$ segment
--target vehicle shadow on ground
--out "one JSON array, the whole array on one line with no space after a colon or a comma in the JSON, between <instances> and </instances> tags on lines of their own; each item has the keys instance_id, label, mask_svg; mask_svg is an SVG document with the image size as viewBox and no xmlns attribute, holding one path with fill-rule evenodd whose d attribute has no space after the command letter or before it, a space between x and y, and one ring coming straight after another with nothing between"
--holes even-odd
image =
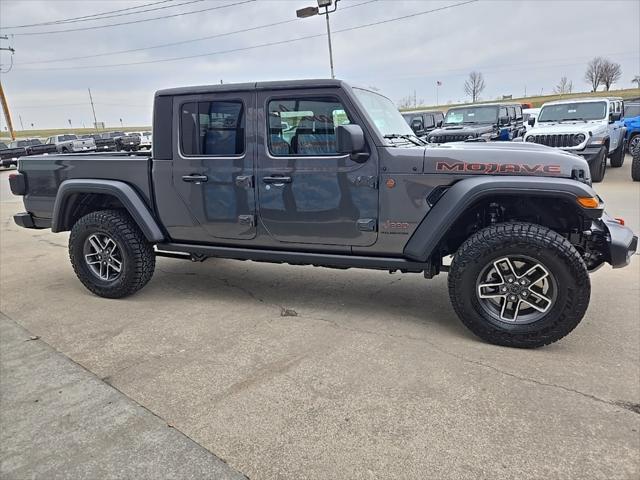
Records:
<instances>
[{"instance_id":1,"label":"vehicle shadow on ground","mask_svg":"<svg viewBox=\"0 0 640 480\"><path fill-rule=\"evenodd\" d=\"M349 322L350 326L384 322L385 330L401 324L404 330L409 323L413 327L435 327L451 335L475 339L460 322L450 305L445 273L432 280L427 280L420 274L406 274L356 269L342 270L322 268L267 264L219 259L210 259L200 265L178 260L159 259L153 279L147 287L135 296L142 296L145 301L152 301L159 296L166 298L187 295L210 301L233 301L240 306L249 302L256 302L273 311L274 316L295 316L332 321Z\"/></svg>"}]
</instances>

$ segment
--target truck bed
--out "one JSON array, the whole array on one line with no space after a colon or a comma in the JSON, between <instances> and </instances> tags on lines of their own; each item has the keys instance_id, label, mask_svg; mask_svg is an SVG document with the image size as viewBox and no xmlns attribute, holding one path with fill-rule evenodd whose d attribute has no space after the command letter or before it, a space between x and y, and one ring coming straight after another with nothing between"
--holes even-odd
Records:
<instances>
[{"instance_id":1,"label":"truck bed","mask_svg":"<svg viewBox=\"0 0 640 480\"><path fill-rule=\"evenodd\" d=\"M51 219L57 192L62 182L69 179L80 179L87 178L96 179L119 180L125 181L137 191L148 206L152 206L152 201L150 181L150 171L151 159L149 154L132 154L124 152L118 153L58 154L39 155L20 158L18 162L18 171L23 174L29 191L24 197L25 208L34 216L41 219Z\"/></svg>"}]
</instances>

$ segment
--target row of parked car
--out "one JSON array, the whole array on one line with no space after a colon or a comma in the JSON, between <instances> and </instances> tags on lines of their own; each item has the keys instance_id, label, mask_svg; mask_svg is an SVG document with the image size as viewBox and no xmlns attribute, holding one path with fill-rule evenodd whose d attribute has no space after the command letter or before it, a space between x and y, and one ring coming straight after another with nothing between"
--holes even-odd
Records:
<instances>
[{"instance_id":1,"label":"row of parked car","mask_svg":"<svg viewBox=\"0 0 640 480\"><path fill-rule=\"evenodd\" d=\"M640 100L627 102L617 97L591 97L580 99L571 99L548 102L536 109L517 103L472 104L450 108L446 113L437 110L404 112L403 116L416 135L429 143L444 143L464 141L516 141L540 144L565 150L583 156L589 164L592 182L601 182L605 175L608 157L611 167L619 167L623 165L625 150L633 155L640 150ZM634 179L640 179L640 172L634 163Z\"/></svg>"},{"instance_id":2,"label":"row of parked car","mask_svg":"<svg viewBox=\"0 0 640 480\"><path fill-rule=\"evenodd\" d=\"M18 157L54 153L71 153L103 151L136 151L144 149L151 150L152 136L151 131L131 132L114 131L113 132L78 135L72 134L61 134L48 137L44 142L38 138L28 138L15 140L7 144L0 142L0 162L4 168L16 163Z\"/></svg>"}]
</instances>

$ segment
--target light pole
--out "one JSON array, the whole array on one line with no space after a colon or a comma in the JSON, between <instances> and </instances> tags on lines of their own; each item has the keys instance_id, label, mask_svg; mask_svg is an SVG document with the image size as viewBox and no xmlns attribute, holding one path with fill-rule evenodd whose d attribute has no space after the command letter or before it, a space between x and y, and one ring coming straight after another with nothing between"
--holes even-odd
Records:
<instances>
[{"instance_id":1,"label":"light pole","mask_svg":"<svg viewBox=\"0 0 640 480\"><path fill-rule=\"evenodd\" d=\"M298 18L306 18L317 15L324 15L326 20L329 55L331 74L331 79L335 78L333 59L331 35L329 15L337 10L337 5L340 0L317 0L318 5L317 7L313 6L297 10L296 14ZM322 14L319 10L324 7L324 11ZM333 9L329 11L329 9L333 4Z\"/></svg>"}]
</instances>

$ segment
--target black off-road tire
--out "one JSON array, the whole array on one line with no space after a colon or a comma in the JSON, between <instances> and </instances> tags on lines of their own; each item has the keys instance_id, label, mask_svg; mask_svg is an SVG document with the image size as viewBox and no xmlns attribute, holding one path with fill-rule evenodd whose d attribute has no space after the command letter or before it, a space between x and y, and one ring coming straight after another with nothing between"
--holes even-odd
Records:
<instances>
[{"instance_id":1,"label":"black off-road tire","mask_svg":"<svg viewBox=\"0 0 640 480\"><path fill-rule=\"evenodd\" d=\"M590 280L586 266L580 255L567 239L543 226L521 222L498 224L485 228L467 239L456 252L449 272L448 283L451 302L459 318L474 334L488 342L499 345L522 348L535 348L550 344L564 337L576 327L582 319L588 307L590 296ZM547 312L537 322L520 324L501 321L492 317L481 304L477 292L477 283L483 269L493 261L509 255L525 255L546 266L555 279L557 286L557 296Z\"/></svg>"},{"instance_id":2,"label":"black off-road tire","mask_svg":"<svg viewBox=\"0 0 640 480\"><path fill-rule=\"evenodd\" d=\"M591 179L593 183L597 183L601 182L604 178L606 170L607 162L606 163L607 156L606 158L607 147L605 146L601 148L599 153L595 160L589 165L590 171Z\"/></svg>"},{"instance_id":3,"label":"black off-road tire","mask_svg":"<svg viewBox=\"0 0 640 480\"><path fill-rule=\"evenodd\" d=\"M640 181L640 147L635 153L633 156L632 161L631 172L632 180L635 181Z\"/></svg>"},{"instance_id":4,"label":"black off-road tire","mask_svg":"<svg viewBox=\"0 0 640 480\"><path fill-rule=\"evenodd\" d=\"M619 145L615 152L611 154L610 159L610 166L613 168L618 168L623 166L625 157L625 152L626 148L624 142L620 145Z\"/></svg>"},{"instance_id":5,"label":"black off-road tire","mask_svg":"<svg viewBox=\"0 0 640 480\"><path fill-rule=\"evenodd\" d=\"M109 298L121 298L133 294L146 285L153 275L155 266L155 255L152 244L148 242L139 228L125 211L117 210L102 210L90 213L79 219L72 228L69 240L69 253L72 266L78 278L88 290L99 296ZM99 279L91 270L85 259L84 251L85 241L93 234L106 234L114 240L120 250L123 263L121 273L115 280L109 281Z\"/></svg>"},{"instance_id":6,"label":"black off-road tire","mask_svg":"<svg viewBox=\"0 0 640 480\"><path fill-rule=\"evenodd\" d=\"M627 144L627 149L629 154L633 155L636 151L640 151L640 133L636 133L630 137L629 141Z\"/></svg>"}]
</instances>

